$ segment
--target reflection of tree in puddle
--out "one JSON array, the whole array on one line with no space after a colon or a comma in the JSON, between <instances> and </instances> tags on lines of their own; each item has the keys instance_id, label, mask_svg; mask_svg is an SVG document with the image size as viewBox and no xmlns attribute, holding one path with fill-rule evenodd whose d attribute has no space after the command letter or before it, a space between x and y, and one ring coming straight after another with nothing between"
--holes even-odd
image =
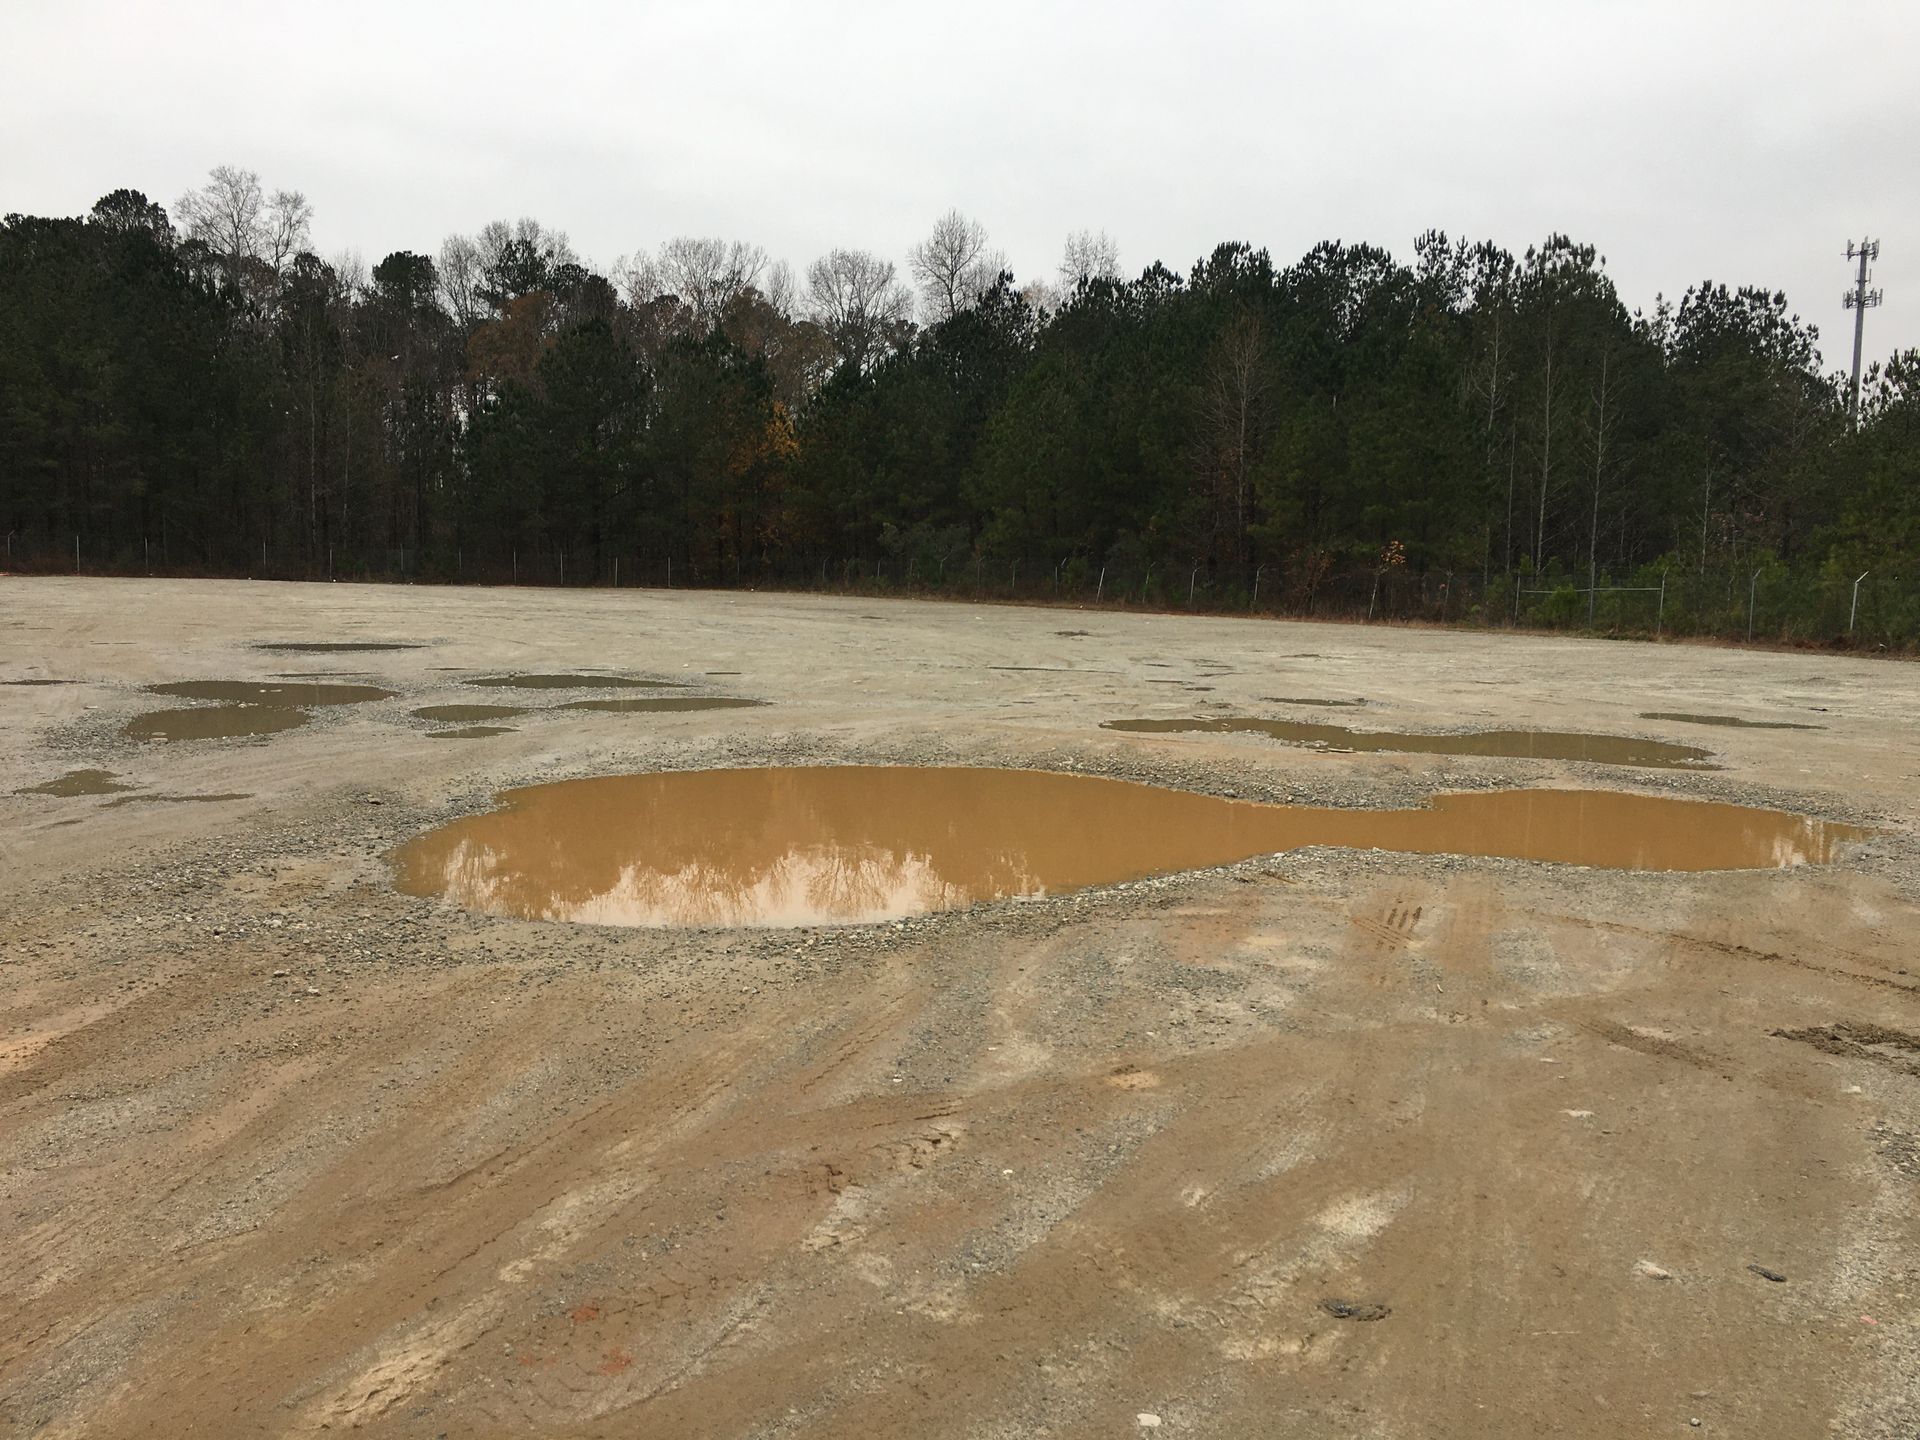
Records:
<instances>
[{"instance_id":1,"label":"reflection of tree in puddle","mask_svg":"<svg viewBox=\"0 0 1920 1440\"><path fill-rule=\"evenodd\" d=\"M924 813L914 815L886 783L820 786L809 781L823 773L845 781L877 772L848 769L840 772L754 771L644 777L613 794L556 785L530 799L517 795L508 810L462 822L471 829L433 859L422 856L408 868L422 879L421 865L437 871L427 885L470 907L540 918L611 924L739 925L869 921L961 906L975 899L1043 891L1022 847L992 833L998 826L976 806L959 816L936 795L916 797Z\"/></svg>"},{"instance_id":2,"label":"reflection of tree in puddle","mask_svg":"<svg viewBox=\"0 0 1920 1440\"><path fill-rule=\"evenodd\" d=\"M523 917L628 925L792 925L879 920L1009 896L1067 891L1310 846L1496 856L1640 870L1775 868L1825 861L1858 830L1776 811L1600 790L1527 790L1439 796L1430 807L1384 811L1260 805L1093 777L1006 770L822 767L678 773L566 782L508 793L503 809L456 822L410 843L399 856L402 886L414 894L442 894L464 906Z\"/></svg>"}]
</instances>

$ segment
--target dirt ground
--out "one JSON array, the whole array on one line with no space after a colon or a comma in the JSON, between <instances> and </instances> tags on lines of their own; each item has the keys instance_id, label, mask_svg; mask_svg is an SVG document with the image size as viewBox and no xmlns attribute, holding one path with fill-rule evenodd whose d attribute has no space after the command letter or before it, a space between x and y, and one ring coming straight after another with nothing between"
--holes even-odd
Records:
<instances>
[{"instance_id":1,"label":"dirt ground","mask_svg":"<svg viewBox=\"0 0 1920 1440\"><path fill-rule=\"evenodd\" d=\"M0 1432L8 1435L783 1436L1897 1436L1920 1432L1920 668L1844 657L1115 613L784 596L0 579L0 682L0 708ZM1387 806L1446 790L1555 783L1764 802L1879 828L1838 866L1784 872L1641 876L1512 862L1309 851L1130 886L863 929L763 932L609 930L487 918L396 893L384 858L397 843L515 783L657 768L860 760L1076 769L1248 797ZM1513 759L1313 752L1242 734L1116 734L1102 720L1179 714L1291 716L1375 728L1563 727L1707 745L1724 769L1697 774ZM273 678L318 671L397 692L261 739L138 743L120 733L160 681ZM500 721L514 733L449 742L408 711L432 703L556 704L572 695L473 689L467 677L594 667L768 702L764 708L653 714L541 711ZM89 767L132 789L92 797L14 793ZM1729 729L1637 718L1644 711L1728 714L1824 729ZM392 640L422 648L320 655L260 650L259 642ZM1276 705L1272 697L1367 700L1340 711Z\"/></svg>"}]
</instances>

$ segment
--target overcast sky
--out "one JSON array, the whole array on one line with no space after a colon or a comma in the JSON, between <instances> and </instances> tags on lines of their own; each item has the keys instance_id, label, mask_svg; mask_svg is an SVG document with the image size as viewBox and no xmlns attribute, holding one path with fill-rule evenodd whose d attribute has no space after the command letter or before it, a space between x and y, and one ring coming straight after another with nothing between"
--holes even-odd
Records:
<instances>
[{"instance_id":1,"label":"overcast sky","mask_svg":"<svg viewBox=\"0 0 1920 1440\"><path fill-rule=\"evenodd\" d=\"M1286 264L1323 237L1375 242L1406 258L1423 228L1497 241L1517 251L1557 229L1599 246L1630 308L1704 278L1781 288L1820 331L1829 368L1850 362L1846 242L1867 232L1883 240L1884 307L1869 316L1868 359L1920 342L1920 5L1916 0L1530 0L1109 4L658 3L550 0L272 5L244 0L0 0L0 210L75 215L112 187L131 186L168 205L220 162L258 170L268 186L304 189L315 207L318 251L433 251L448 232L531 213L600 264L678 233L751 239L800 266L834 244L871 248L897 260L943 209L955 205L984 222L1021 277L1050 274L1070 228L1106 228L1130 274L1157 258L1182 271L1220 239L1252 240Z\"/></svg>"}]
</instances>

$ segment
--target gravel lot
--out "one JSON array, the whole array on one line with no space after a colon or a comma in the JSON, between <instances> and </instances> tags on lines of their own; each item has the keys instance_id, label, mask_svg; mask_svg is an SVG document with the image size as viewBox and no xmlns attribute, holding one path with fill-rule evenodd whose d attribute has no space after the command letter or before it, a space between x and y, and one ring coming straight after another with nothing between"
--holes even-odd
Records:
<instances>
[{"instance_id":1,"label":"gravel lot","mask_svg":"<svg viewBox=\"0 0 1920 1440\"><path fill-rule=\"evenodd\" d=\"M0 710L0 1434L868 1435L1757 1436L1920 1434L1920 668L1850 657L1109 612L796 596L0 578L0 683ZM842 762L1015 766L1105 774L1242 797L1375 807L1493 786L1602 786L1767 804L1876 827L1840 865L1792 872L1640 875L1474 859L1305 850L1205 872L868 928L790 932L613 930L491 919L395 892L385 857L397 843L518 783L662 768ZM1722 769L1700 772L1289 747L1255 735L1115 733L1103 720L1187 715L1272 717L1411 731L1552 727L1705 745ZM179 703L143 685L293 677L383 687L392 698L312 709L302 726L247 740L133 741L128 720ZM621 692L477 687L467 681L537 671L667 680L762 707L623 714L556 707ZM524 705L498 735L446 742L421 706ZM16 793L85 768L132 788L87 796ZM1728 728L1640 718L1644 712L1727 715L1823 729ZM417 646L314 654L258 647L312 642Z\"/></svg>"}]
</instances>

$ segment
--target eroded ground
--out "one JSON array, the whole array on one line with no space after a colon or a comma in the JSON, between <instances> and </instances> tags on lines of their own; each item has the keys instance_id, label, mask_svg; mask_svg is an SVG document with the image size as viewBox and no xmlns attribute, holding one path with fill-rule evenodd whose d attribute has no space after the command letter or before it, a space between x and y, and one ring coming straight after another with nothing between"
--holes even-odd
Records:
<instances>
[{"instance_id":1,"label":"eroded ground","mask_svg":"<svg viewBox=\"0 0 1920 1440\"><path fill-rule=\"evenodd\" d=\"M1920 753L1913 668L1833 657L1114 614L742 595L0 580L0 680L69 680L0 689L0 1432L39 1435L854 1435L1911 1436L1920 1425ZM986 764L1111 774L1243 797L1385 807L1453 788L1600 786L1779 805L1881 831L1834 868L1667 876L1317 849L1132 887L848 931L702 932L574 928L472 915L395 892L384 857L396 844L512 785L604 772L807 761ZM1543 760L1299 750L1247 733L1118 734L1101 722L1135 716L1313 718L1276 696L1352 700L1355 729L1596 731L1709 748L1720 771L1645 770ZM257 739L135 740L122 727L172 681L269 679L283 645L419 646L342 652L387 698L307 710L301 727ZM472 702L479 678L596 672L764 706L617 714L559 707L594 691L519 689L512 731L448 747L415 709ZM1820 731L1692 727L1645 711L1821 725ZM127 790L19 794L86 769Z\"/></svg>"}]
</instances>

